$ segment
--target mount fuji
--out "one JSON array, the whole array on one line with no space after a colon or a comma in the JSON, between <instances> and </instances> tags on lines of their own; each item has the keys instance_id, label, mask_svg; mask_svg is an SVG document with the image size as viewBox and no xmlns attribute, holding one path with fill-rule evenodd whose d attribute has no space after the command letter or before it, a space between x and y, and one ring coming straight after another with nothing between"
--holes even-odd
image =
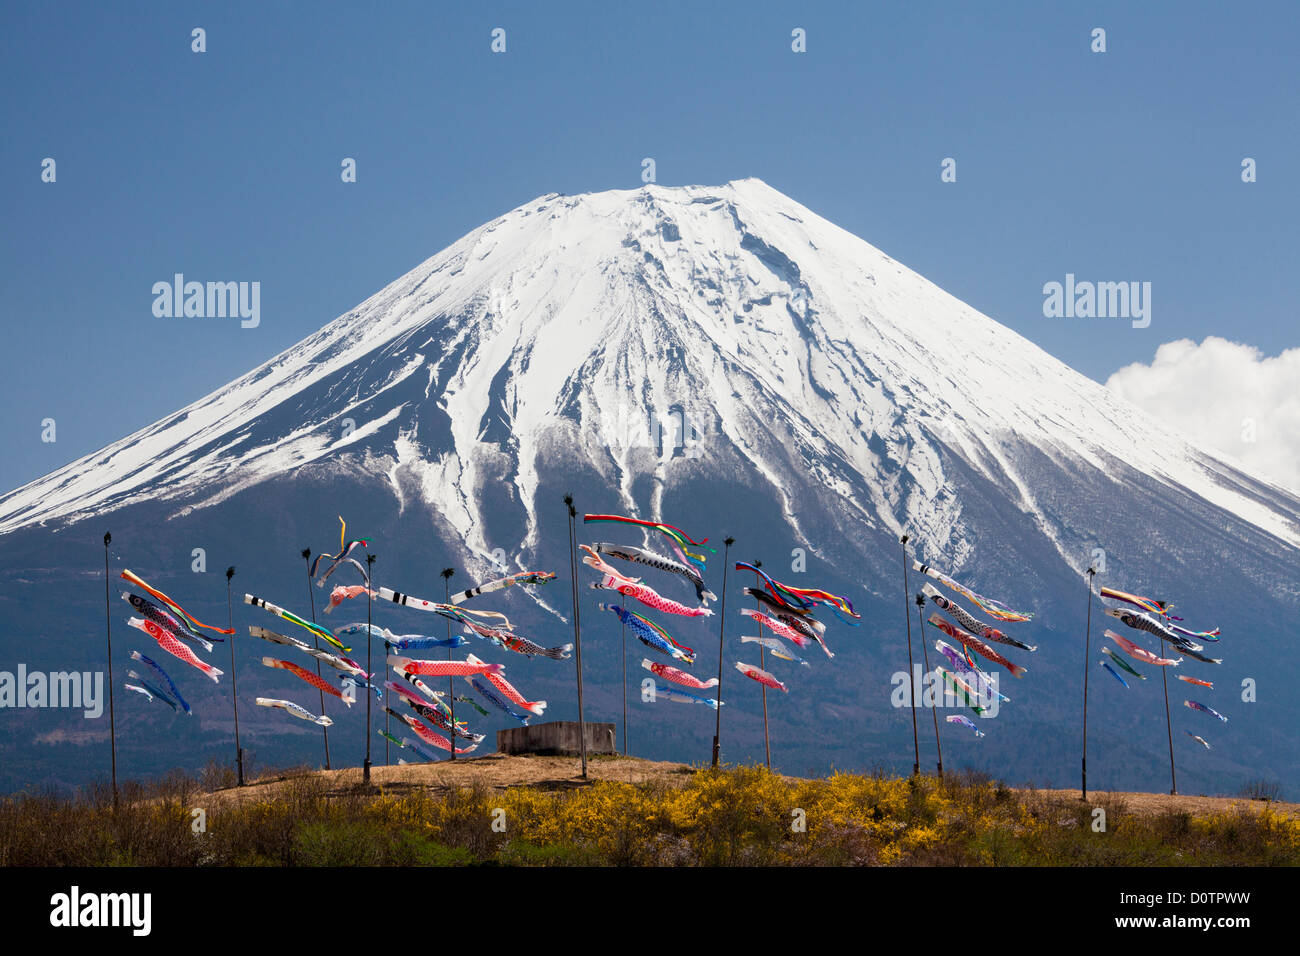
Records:
<instances>
[{"instance_id":1,"label":"mount fuji","mask_svg":"<svg viewBox=\"0 0 1300 956\"><path fill-rule=\"evenodd\" d=\"M560 496L571 491L580 511L632 514L671 522L719 547L705 577L721 595L723 536L736 537L731 559L760 560L779 580L846 593L863 616L857 628L830 620L826 639L837 656L783 672L792 692L771 700L773 764L793 774L875 766L911 769L911 715L890 705L892 674L907 670L907 627L920 664L921 626L902 591L901 534L912 552L979 590L1036 614L1013 634L1039 647L1015 658L1030 670L979 741L940 722L947 766L971 765L1013 782L1066 786L1077 780L1084 668L1097 675L1102 626L1094 601L1091 659L1084 659L1085 567L1099 566L1098 583L1172 600L1193 626L1222 626L1221 666L1187 663L1217 686L1197 695L1170 681L1180 792L1232 792L1254 779L1300 785L1294 651L1300 602L1300 497L1184 437L869 245L756 179L712 187L658 187L536 199L478 228L303 341L172 415L0 498L0 573L6 622L0 668L102 668L101 536L112 529L114 571L128 565L204 619L224 620L224 566L236 565L236 629L265 613L239 606L240 586L305 615L303 546L332 551L339 513L372 544L376 583L432 598L443 593L437 569L452 564L463 587L506 569L567 568L567 530ZM1100 788L1161 789L1170 781L1163 697L1152 679L1126 689L1103 674L1090 686L1090 781ZM234 742L228 686L195 688L195 718L118 697L119 760L136 774L229 759ZM11 712L0 784L79 781L97 773L107 729L56 711ZM243 742L263 764L318 760L319 731L247 705L285 682L257 664L263 649L236 637ZM645 757L706 760L713 731L712 710L639 700L630 701L630 750ZM587 720L621 717L620 630L585 585L581 593ZM539 644L572 639L566 570L558 584L495 601ZM762 759L757 685L724 675L723 754L728 761ZM507 676L533 698L549 696L548 718L576 718L572 665L509 655ZM717 670L717 618L662 622L699 652L699 673ZM330 735L335 764L360 762L364 716L339 714ZM734 571L726 616L726 664L748 657ZM406 632L429 623L408 609L374 606L376 622ZM1218 727L1179 705L1187 695L1230 717ZM116 675L123 665L125 604L113 608ZM689 586L646 576L664 594L688 600ZM582 540L619 540L609 525L578 529ZM331 625L358 619L355 600L335 611ZM641 647L627 661L636 691ZM1213 740L1208 752L1181 730Z\"/></svg>"}]
</instances>

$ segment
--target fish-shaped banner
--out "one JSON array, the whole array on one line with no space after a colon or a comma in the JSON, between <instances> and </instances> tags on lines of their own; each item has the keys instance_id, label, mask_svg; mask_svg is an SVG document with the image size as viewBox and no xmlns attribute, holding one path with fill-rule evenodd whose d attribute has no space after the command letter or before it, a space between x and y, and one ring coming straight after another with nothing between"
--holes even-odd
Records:
<instances>
[{"instance_id":1,"label":"fish-shaped banner","mask_svg":"<svg viewBox=\"0 0 1300 956\"><path fill-rule=\"evenodd\" d=\"M921 572L967 598L983 611L1000 620L1008 622L1020 622L1032 620L1033 614L1016 610L995 600L984 597L960 584L952 578L929 565L914 560L913 570Z\"/></svg>"}]
</instances>

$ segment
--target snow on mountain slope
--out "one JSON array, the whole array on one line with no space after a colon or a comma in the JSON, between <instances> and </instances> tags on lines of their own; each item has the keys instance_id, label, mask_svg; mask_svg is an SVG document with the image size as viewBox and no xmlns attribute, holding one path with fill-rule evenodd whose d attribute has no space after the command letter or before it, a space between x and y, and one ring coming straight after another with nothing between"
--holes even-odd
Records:
<instances>
[{"instance_id":1,"label":"snow on mountain slope","mask_svg":"<svg viewBox=\"0 0 1300 956\"><path fill-rule=\"evenodd\" d=\"M788 524L799 530L799 502L809 476L838 496L856 521L893 532L906 527L960 563L972 546L962 535L963 503L952 482L952 455L1005 493L1076 568L1080 557L1062 543L1024 460L1026 446L1060 466L1121 487L1139 472L1171 491L1201 499L1292 547L1300 547L1300 500L1172 433L1128 403L870 246L752 178L718 187L648 188L572 196L544 195L480 227L316 333L236 381L163 420L0 498L0 534L35 524L69 522L146 499L164 500L182 514L309 463L338 463L380 474L405 506L414 490L475 550L486 553L483 494L494 485L509 484L524 518L523 547L537 544L533 495L547 463L581 460L606 477L630 506L636 480L651 473L660 489L675 471L728 445L778 491ZM650 422L683 421L686 442L653 442Z\"/></svg>"}]
</instances>

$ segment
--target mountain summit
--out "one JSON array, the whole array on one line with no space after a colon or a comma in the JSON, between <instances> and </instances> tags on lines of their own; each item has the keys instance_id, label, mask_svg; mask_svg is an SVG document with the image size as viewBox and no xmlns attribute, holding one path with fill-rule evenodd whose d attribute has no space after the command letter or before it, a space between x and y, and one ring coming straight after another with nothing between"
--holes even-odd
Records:
<instances>
[{"instance_id":1,"label":"mountain summit","mask_svg":"<svg viewBox=\"0 0 1300 956\"><path fill-rule=\"evenodd\" d=\"M1041 468L1054 467L1120 495L1135 474L1174 495L1190 495L1293 546L1300 546L1300 503L1179 437L1091 380L756 178L715 187L664 187L538 198L473 231L307 339L175 414L0 498L0 534L35 523L68 522L150 498L193 510L314 462L345 461L373 470L401 500L420 497L481 551L482 486L504 480L513 487L522 529L536 529L532 499L548 454L583 463L605 477L631 508L639 475L661 482L726 447L770 483L782 502L782 518L797 530L808 482L828 491L853 522L894 532L906 529L959 564L971 550L956 470L996 486L1074 566L1087 563L1068 538L1086 522L1065 520L1043 497ZM530 530L518 544L537 544Z\"/></svg>"}]
</instances>

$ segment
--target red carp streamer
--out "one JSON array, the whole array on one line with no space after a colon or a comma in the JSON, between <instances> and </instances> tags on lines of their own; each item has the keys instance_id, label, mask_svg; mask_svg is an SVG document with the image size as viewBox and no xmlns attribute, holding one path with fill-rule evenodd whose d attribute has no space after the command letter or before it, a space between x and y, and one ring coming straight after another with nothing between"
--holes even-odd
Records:
<instances>
[{"instance_id":1,"label":"red carp streamer","mask_svg":"<svg viewBox=\"0 0 1300 956\"><path fill-rule=\"evenodd\" d=\"M672 666L644 659L641 666L659 676L683 686L702 690L712 688L719 683L717 677L702 681L693 675Z\"/></svg>"},{"instance_id":2,"label":"red carp streamer","mask_svg":"<svg viewBox=\"0 0 1300 956\"><path fill-rule=\"evenodd\" d=\"M285 670L294 674L304 681L324 692L332 695L343 701L349 706L354 702L354 698L345 695L330 683L298 665L288 661L267 657L262 657L262 664L268 667Z\"/></svg>"},{"instance_id":3,"label":"red carp streamer","mask_svg":"<svg viewBox=\"0 0 1300 956\"><path fill-rule=\"evenodd\" d=\"M129 625L143 631L153 637L162 648L179 659L203 672L215 682L219 682L219 677L223 672L197 657L188 645L184 644L170 632L153 622L140 618L131 617L128 622Z\"/></svg>"}]
</instances>

